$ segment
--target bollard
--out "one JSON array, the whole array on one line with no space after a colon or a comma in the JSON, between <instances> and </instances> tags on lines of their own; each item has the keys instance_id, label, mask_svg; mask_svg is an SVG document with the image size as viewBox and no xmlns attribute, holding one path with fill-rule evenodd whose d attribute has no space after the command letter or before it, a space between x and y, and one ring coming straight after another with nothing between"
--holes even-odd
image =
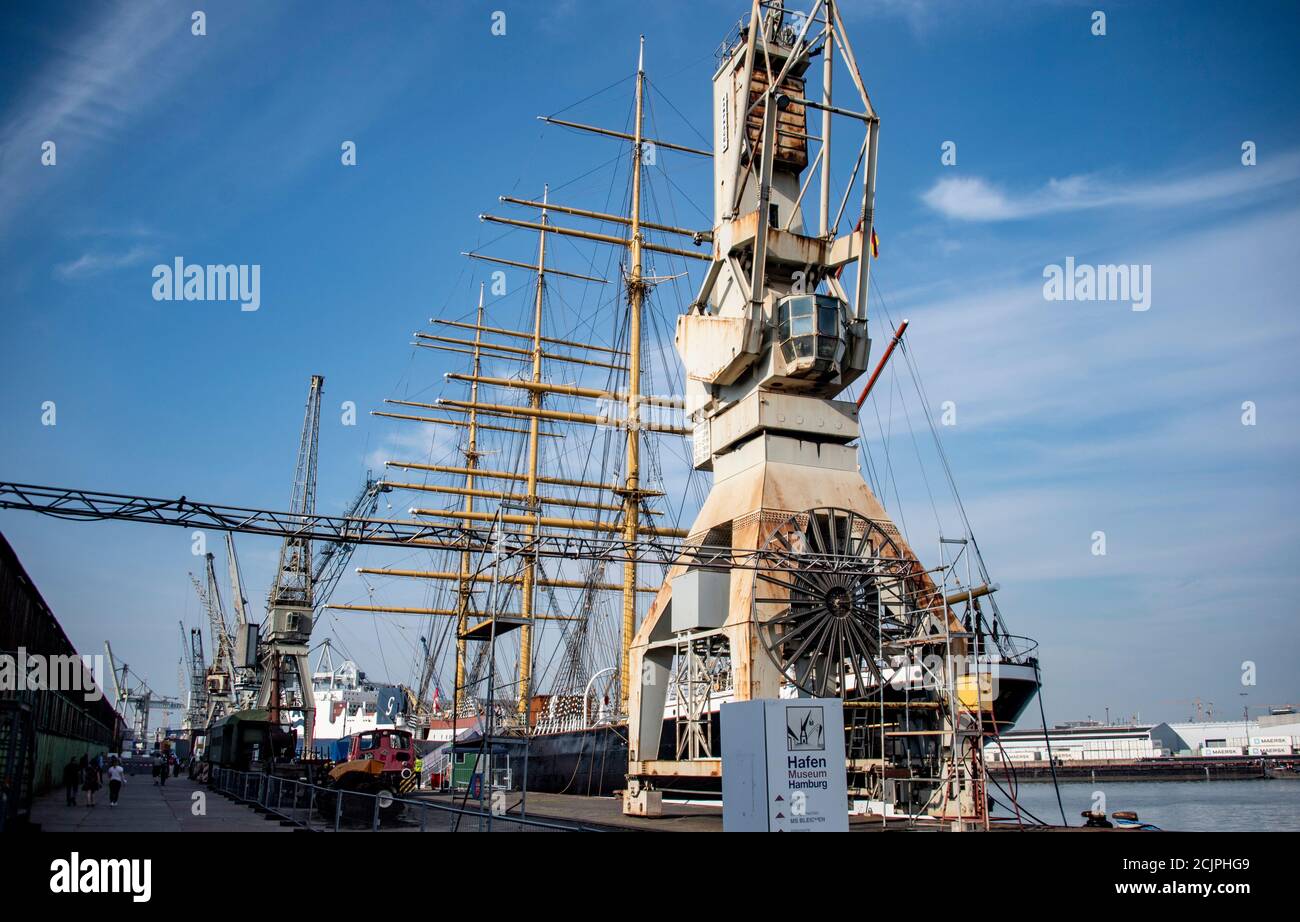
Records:
<instances>
[{"instance_id":1,"label":"bollard","mask_svg":"<svg viewBox=\"0 0 1300 922\"><path fill-rule=\"evenodd\" d=\"M378 831L379 827L379 799L378 795L374 795L374 806L372 818L372 831Z\"/></svg>"},{"instance_id":2,"label":"bollard","mask_svg":"<svg viewBox=\"0 0 1300 922\"><path fill-rule=\"evenodd\" d=\"M334 830L337 834L339 830L341 815L342 799L344 795L344 791L336 791L335 796L335 809Z\"/></svg>"}]
</instances>

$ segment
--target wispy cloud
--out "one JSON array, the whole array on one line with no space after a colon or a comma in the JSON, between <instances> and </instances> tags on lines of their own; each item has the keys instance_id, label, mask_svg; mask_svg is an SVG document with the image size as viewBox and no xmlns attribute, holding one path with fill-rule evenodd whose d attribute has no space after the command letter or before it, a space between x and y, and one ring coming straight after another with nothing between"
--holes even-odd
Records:
<instances>
[{"instance_id":1,"label":"wispy cloud","mask_svg":"<svg viewBox=\"0 0 1300 922\"><path fill-rule=\"evenodd\" d=\"M985 426L1033 427L1052 421L1101 423L1107 415L1131 411L1135 369L1144 369L1141 380L1142 405L1179 408L1235 385L1259 380L1267 372L1275 385L1293 372L1288 353L1300 336L1281 291L1295 256L1295 240L1300 231L1300 211L1290 210L1207 227L1146 249L1142 261L1153 265L1153 306L1147 314L1132 312L1127 305L1103 302L1071 305L1044 300L1037 244L1023 263L1034 266L1030 281L1014 284L970 278L962 294L944 299L923 293L893 303L895 314L905 309L914 321L923 354L976 355L990 359L975 376L959 364L937 362L926 385L934 400L955 399L963 406L963 421ZM1093 254L1098 262L1132 261L1127 255L1104 251ZM1215 330L1212 349L1206 331ZM1243 322L1224 322L1235 315Z\"/></svg>"},{"instance_id":2,"label":"wispy cloud","mask_svg":"<svg viewBox=\"0 0 1300 922\"><path fill-rule=\"evenodd\" d=\"M990 222L1024 219L1058 213L1115 207L1170 208L1234 199L1255 198L1300 178L1300 152L1290 151L1277 156L1263 158L1256 167L1236 166L1189 176L1168 176L1132 181L1111 180L1091 173L1051 179L1037 189L1013 192L981 177L947 177L937 180L921 197L923 202L936 212L957 221Z\"/></svg>"},{"instance_id":3,"label":"wispy cloud","mask_svg":"<svg viewBox=\"0 0 1300 922\"><path fill-rule=\"evenodd\" d=\"M86 252L76 259L56 266L54 275L63 280L76 280L139 264L147 260L150 254L150 248L139 244L125 251L114 252L96 251Z\"/></svg>"},{"instance_id":4,"label":"wispy cloud","mask_svg":"<svg viewBox=\"0 0 1300 922\"><path fill-rule=\"evenodd\" d=\"M454 427L429 424L404 420L395 424L395 428L385 434L378 447L367 454L365 461L366 467L387 477L390 472L385 463L391 460L415 461L422 463L444 463L449 455L459 447L459 435ZM418 414L424 411L395 406L385 405L384 411ZM393 479L404 479L394 474ZM448 414L440 414L441 418L446 418Z\"/></svg>"},{"instance_id":5,"label":"wispy cloud","mask_svg":"<svg viewBox=\"0 0 1300 922\"><path fill-rule=\"evenodd\" d=\"M115 136L150 101L163 92L203 50L202 46L181 43L188 35L189 17L170 4L159 1L105 5L95 26L76 30L83 37L68 46L43 49L48 60L43 69L29 76L8 112L0 138L0 224L7 220L34 189L40 186L31 180L36 171L64 169L72 161L89 159L76 152ZM53 140L58 146L59 166L40 166L41 143Z\"/></svg>"}]
</instances>

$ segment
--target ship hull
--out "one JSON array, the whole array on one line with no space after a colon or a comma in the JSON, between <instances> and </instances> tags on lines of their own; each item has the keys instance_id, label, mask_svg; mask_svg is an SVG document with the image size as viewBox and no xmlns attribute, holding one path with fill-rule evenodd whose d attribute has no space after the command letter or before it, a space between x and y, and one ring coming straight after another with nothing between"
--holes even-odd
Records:
<instances>
[{"instance_id":1,"label":"ship hull","mask_svg":"<svg viewBox=\"0 0 1300 922\"><path fill-rule=\"evenodd\" d=\"M525 753L522 747L513 747L509 759L514 786L524 787L525 767L528 791L575 794L589 796L611 796L627 788L628 748L628 726L623 723L581 730L539 734L531 737ZM720 779L674 779L673 789L684 794L698 793L707 796L720 794ZM675 738L674 720L668 718L664 723L660 750L662 758L672 758ZM719 714L715 710L710 716L714 741L719 739Z\"/></svg>"},{"instance_id":2,"label":"ship hull","mask_svg":"<svg viewBox=\"0 0 1300 922\"><path fill-rule=\"evenodd\" d=\"M525 751L512 751L509 759L512 778L518 787L537 792L570 794L588 796L611 796L625 788L628 762L627 733L626 724L534 736L530 739Z\"/></svg>"},{"instance_id":3,"label":"ship hull","mask_svg":"<svg viewBox=\"0 0 1300 922\"><path fill-rule=\"evenodd\" d=\"M628 728L625 722L614 725L562 732L539 734L530 738L526 754L518 748L510 754L509 760L513 783L520 788L526 786L529 791L597 796L611 796L627 787L628 747ZM998 693L992 704L994 721L998 732L1004 732L1016 723L1038 690L1037 672L1033 667L1000 663L993 667L998 681ZM719 794L719 779L679 779L673 779L673 786L684 793ZM666 718L661 736L659 759L673 759L674 721ZM710 714L715 751L720 752L719 712Z\"/></svg>"}]
</instances>

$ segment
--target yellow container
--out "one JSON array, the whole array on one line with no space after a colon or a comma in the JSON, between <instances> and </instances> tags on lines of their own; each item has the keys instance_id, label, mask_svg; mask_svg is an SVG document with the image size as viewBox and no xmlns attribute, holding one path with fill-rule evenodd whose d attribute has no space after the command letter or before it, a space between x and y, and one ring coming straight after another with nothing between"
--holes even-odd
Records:
<instances>
[{"instance_id":1,"label":"yellow container","mask_svg":"<svg viewBox=\"0 0 1300 922\"><path fill-rule=\"evenodd\" d=\"M981 673L958 676L956 685L959 704L963 711L974 712L981 710L985 713L993 712L994 692L994 678L990 672Z\"/></svg>"}]
</instances>

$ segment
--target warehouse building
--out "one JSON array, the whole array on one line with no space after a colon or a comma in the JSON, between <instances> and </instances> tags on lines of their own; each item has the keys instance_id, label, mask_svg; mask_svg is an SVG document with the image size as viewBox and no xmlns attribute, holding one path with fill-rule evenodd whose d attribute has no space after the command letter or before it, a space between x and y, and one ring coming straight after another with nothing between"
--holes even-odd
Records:
<instances>
[{"instance_id":1,"label":"warehouse building","mask_svg":"<svg viewBox=\"0 0 1300 922\"><path fill-rule=\"evenodd\" d=\"M1182 744L1181 737L1167 724L1120 726L1109 726L1093 721L1080 721L1054 727L1047 735L1040 729L1007 732L989 743L985 749L986 760L992 764L1007 762L1048 762L1049 742L1051 758L1062 761L1094 761L1133 760L1174 755Z\"/></svg>"},{"instance_id":2,"label":"warehouse building","mask_svg":"<svg viewBox=\"0 0 1300 922\"><path fill-rule=\"evenodd\" d=\"M1010 731L989 742L984 749L988 764L1015 763L1046 763L1050 757L1058 761L1128 761L1153 758L1288 755L1300 750L1300 715L1293 713L1276 713L1255 721L1206 721L1170 724L1108 725L1095 721L1079 721L1058 725L1045 735L1041 729Z\"/></svg>"},{"instance_id":3,"label":"warehouse building","mask_svg":"<svg viewBox=\"0 0 1300 922\"><path fill-rule=\"evenodd\" d=\"M23 567L9 542L0 534L0 774L0 832L26 824L32 798L54 786L68 761L111 751L124 734L123 720L99 688L93 696L67 687L47 690L23 680L28 662L76 662L76 678L85 678L78 653Z\"/></svg>"},{"instance_id":4,"label":"warehouse building","mask_svg":"<svg viewBox=\"0 0 1300 922\"><path fill-rule=\"evenodd\" d=\"M1295 752L1300 740L1300 716L1291 709L1277 709L1272 713L1256 720L1218 721L1196 721L1170 725L1185 742L1183 754L1207 757L1239 755L1289 755Z\"/></svg>"}]
</instances>

